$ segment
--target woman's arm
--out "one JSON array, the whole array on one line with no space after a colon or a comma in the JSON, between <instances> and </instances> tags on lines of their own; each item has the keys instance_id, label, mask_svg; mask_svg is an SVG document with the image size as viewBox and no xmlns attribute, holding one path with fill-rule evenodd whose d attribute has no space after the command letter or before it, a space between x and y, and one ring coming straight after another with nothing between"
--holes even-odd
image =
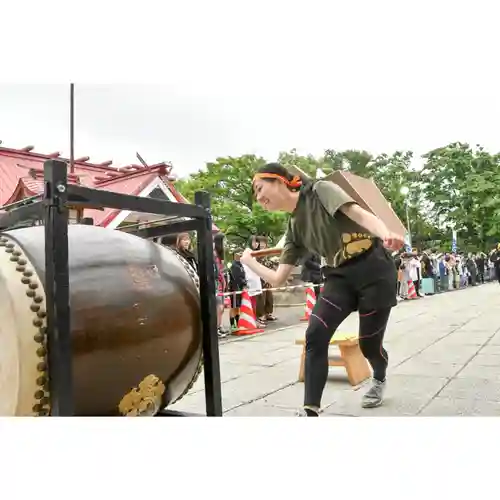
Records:
<instances>
[{"instance_id":1,"label":"woman's arm","mask_svg":"<svg viewBox=\"0 0 500 500\"><path fill-rule=\"evenodd\" d=\"M252 250L246 249L241 256L240 261L257 274L261 278L275 287L279 287L286 283L287 278L289 277L294 267L293 265L284 264L280 264L276 270L272 270L261 264L252 256Z\"/></svg>"},{"instance_id":2,"label":"woman's arm","mask_svg":"<svg viewBox=\"0 0 500 500\"><path fill-rule=\"evenodd\" d=\"M385 246L393 250L399 250L404 243L403 238L398 235L394 235L383 222L383 221L371 213L354 203L348 203L339 208L345 215L365 229L373 235L384 241Z\"/></svg>"}]
</instances>

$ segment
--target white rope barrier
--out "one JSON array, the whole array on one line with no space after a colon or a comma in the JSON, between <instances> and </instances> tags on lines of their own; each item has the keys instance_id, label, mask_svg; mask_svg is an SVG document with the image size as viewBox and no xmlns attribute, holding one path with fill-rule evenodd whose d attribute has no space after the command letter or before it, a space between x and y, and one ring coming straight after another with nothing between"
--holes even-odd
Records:
<instances>
[{"instance_id":1,"label":"white rope barrier","mask_svg":"<svg viewBox=\"0 0 500 500\"><path fill-rule=\"evenodd\" d=\"M300 288L323 286L323 283L319 284L307 283L296 285L289 285L281 287L269 288L250 289L235 291L219 293L216 295L221 296L233 296L242 294L244 290L248 293L256 292L273 291L285 291Z\"/></svg>"}]
</instances>

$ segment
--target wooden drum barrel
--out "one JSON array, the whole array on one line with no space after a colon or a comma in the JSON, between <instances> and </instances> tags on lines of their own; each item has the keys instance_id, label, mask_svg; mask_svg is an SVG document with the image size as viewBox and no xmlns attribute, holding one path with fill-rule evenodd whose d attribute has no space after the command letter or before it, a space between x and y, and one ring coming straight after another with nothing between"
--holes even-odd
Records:
<instances>
[{"instance_id":1,"label":"wooden drum barrel","mask_svg":"<svg viewBox=\"0 0 500 500\"><path fill-rule=\"evenodd\" d=\"M198 276L191 266L174 251L155 243L123 232L85 225L69 225L68 230L72 355L75 416L149 415L178 400L192 387L202 369L202 336ZM47 357L46 330L46 299L44 291L44 227L31 227L0 233L0 416L34 416L50 414L50 398L47 381L50 370Z\"/></svg>"}]
</instances>

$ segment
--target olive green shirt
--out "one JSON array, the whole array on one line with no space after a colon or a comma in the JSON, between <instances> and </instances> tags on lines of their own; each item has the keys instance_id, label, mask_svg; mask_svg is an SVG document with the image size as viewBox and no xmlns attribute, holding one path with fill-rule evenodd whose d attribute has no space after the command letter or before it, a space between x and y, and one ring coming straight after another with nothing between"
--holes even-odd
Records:
<instances>
[{"instance_id":1,"label":"olive green shirt","mask_svg":"<svg viewBox=\"0 0 500 500\"><path fill-rule=\"evenodd\" d=\"M346 192L333 182L321 180L305 186L301 189L297 205L289 220L282 254L280 260L280 264L296 265L307 252L313 252L324 258L328 266L337 267L351 258L359 255L373 246L374 237L358 224L352 220L339 210L343 205L356 202Z\"/></svg>"}]
</instances>

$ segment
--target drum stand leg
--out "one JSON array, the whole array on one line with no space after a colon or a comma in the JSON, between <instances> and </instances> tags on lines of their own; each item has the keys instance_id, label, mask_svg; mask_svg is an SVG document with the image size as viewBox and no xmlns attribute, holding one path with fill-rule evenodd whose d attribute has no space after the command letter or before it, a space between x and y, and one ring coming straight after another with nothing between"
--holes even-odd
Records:
<instances>
[{"instance_id":1,"label":"drum stand leg","mask_svg":"<svg viewBox=\"0 0 500 500\"><path fill-rule=\"evenodd\" d=\"M70 416L74 415L72 364L72 349L70 331L69 287L68 264L68 209L65 204L67 200L67 163L59 160L49 160L44 163L45 197L44 211L45 239L45 290L47 305L47 329L49 390L51 402L50 415L55 416Z\"/></svg>"},{"instance_id":2,"label":"drum stand leg","mask_svg":"<svg viewBox=\"0 0 500 500\"><path fill-rule=\"evenodd\" d=\"M216 297L214 291L216 290L215 281L213 248L212 227L212 217L208 217L199 221L197 233L197 247L199 259L198 268L200 283L201 316L203 333L203 346L206 416L222 416L222 406L220 372L219 353L219 343L217 332ZM210 215L210 198L207 192L195 192L195 203L204 208Z\"/></svg>"}]
</instances>

